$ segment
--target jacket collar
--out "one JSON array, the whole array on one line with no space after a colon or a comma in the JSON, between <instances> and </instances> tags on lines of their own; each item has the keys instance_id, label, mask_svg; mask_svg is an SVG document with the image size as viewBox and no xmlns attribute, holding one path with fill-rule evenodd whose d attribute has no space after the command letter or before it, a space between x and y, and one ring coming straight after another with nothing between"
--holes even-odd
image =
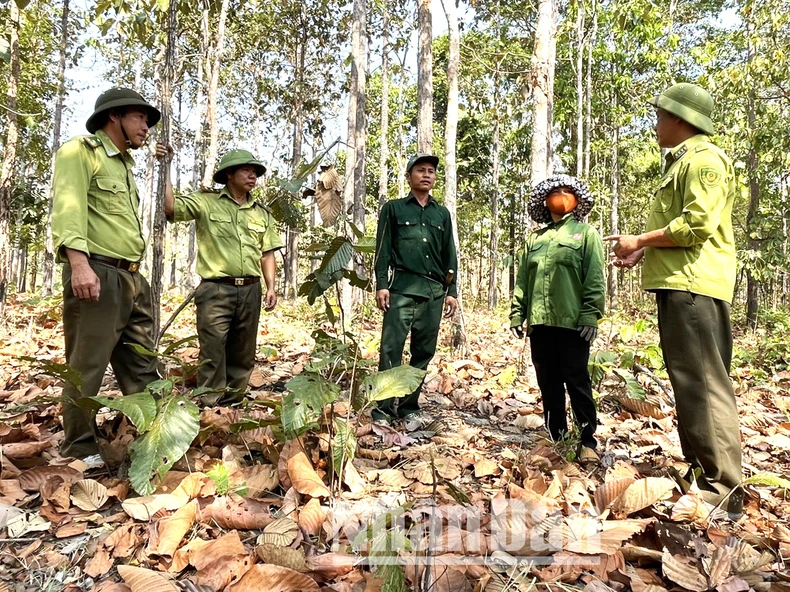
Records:
<instances>
[{"instance_id":1,"label":"jacket collar","mask_svg":"<svg viewBox=\"0 0 790 592\"><path fill-rule=\"evenodd\" d=\"M129 150L121 152L109 136L103 129L98 129L95 135L100 141L104 150L109 157L119 156L132 165L134 165L134 160Z\"/></svg>"}]
</instances>

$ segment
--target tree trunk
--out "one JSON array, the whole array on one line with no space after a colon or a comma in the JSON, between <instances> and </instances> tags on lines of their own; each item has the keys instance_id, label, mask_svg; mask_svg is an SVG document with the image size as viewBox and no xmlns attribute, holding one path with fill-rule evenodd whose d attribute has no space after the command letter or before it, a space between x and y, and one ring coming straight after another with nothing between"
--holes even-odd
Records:
<instances>
[{"instance_id":1,"label":"tree trunk","mask_svg":"<svg viewBox=\"0 0 790 592\"><path fill-rule=\"evenodd\" d=\"M383 5L382 30L381 82L380 140L379 171L379 209L381 209L387 200L388 190L388 169L389 147L388 141L389 123L389 2L384 0Z\"/></svg>"},{"instance_id":2,"label":"tree trunk","mask_svg":"<svg viewBox=\"0 0 790 592\"><path fill-rule=\"evenodd\" d=\"M353 57L352 70L352 94L356 95L355 105L356 113L354 120L354 134L353 143L355 148L353 221L355 225L361 232L365 232L366 171L367 125L365 112L367 100L366 91L366 78L368 63L367 11L367 0L354 0L353 15L352 52ZM357 304L362 302L363 294L362 290L355 287L352 291L352 303ZM358 274L364 274L364 266L356 264L356 270Z\"/></svg>"},{"instance_id":3,"label":"tree trunk","mask_svg":"<svg viewBox=\"0 0 790 592\"><path fill-rule=\"evenodd\" d=\"M208 97L206 116L209 137L208 152L206 156L203 186L208 187L214 186L212 177L217 163L218 137L219 132L217 118L217 96L225 42L225 31L229 0L222 0L218 24L218 28L214 43L210 50L210 57L208 61L209 74Z\"/></svg>"},{"instance_id":4,"label":"tree trunk","mask_svg":"<svg viewBox=\"0 0 790 592\"><path fill-rule=\"evenodd\" d=\"M615 90L613 100L614 124L612 150L611 185L612 196L610 216L609 235L619 235L619 203L620 181L619 150L620 129L619 124L619 117L617 113L618 105L618 98ZM610 310L617 310L619 306L618 281L618 268L614 266L608 266L608 289L610 305Z\"/></svg>"},{"instance_id":5,"label":"tree trunk","mask_svg":"<svg viewBox=\"0 0 790 592\"><path fill-rule=\"evenodd\" d=\"M69 4L70 0L63 0L60 25L61 29L61 41L59 51L58 73L57 77L58 85L56 95L56 102L53 120L52 153L51 159L53 169L55 156L59 147L61 131L63 106L65 95L65 67L69 41L68 28L70 9ZM54 193L54 187L50 187L46 228L45 250L43 268L42 293L45 297L51 295L54 283L54 249L51 225L51 217Z\"/></svg>"},{"instance_id":6,"label":"tree trunk","mask_svg":"<svg viewBox=\"0 0 790 592\"><path fill-rule=\"evenodd\" d=\"M166 221L164 206L165 195L170 177L170 164L167 159L162 159L159 165L153 220L151 287L155 345L158 344L160 321L160 307L164 270L164 245ZM165 144L170 144L171 138L171 98L174 73L178 3L176 0L170 0L168 12L167 41L159 88L160 92L159 105L161 112L160 128L161 132L160 141Z\"/></svg>"},{"instance_id":7,"label":"tree trunk","mask_svg":"<svg viewBox=\"0 0 790 592\"><path fill-rule=\"evenodd\" d=\"M540 0L539 4L531 73L533 105L531 149L531 162L530 181L533 186L548 177L551 173L551 112L553 100L553 92L554 64L552 47L556 32L556 25L554 0Z\"/></svg>"},{"instance_id":8,"label":"tree trunk","mask_svg":"<svg viewBox=\"0 0 790 592\"><path fill-rule=\"evenodd\" d=\"M498 299L498 285L497 281L499 220L498 216L499 202L500 150L500 119L499 115L500 105L500 81L499 64L494 74L494 93L493 108L494 116L492 146L492 184L490 192L491 222L489 237L490 244L489 259L489 281L487 302L489 310L496 308Z\"/></svg>"},{"instance_id":9,"label":"tree trunk","mask_svg":"<svg viewBox=\"0 0 790 592\"><path fill-rule=\"evenodd\" d=\"M453 239L458 257L458 265L459 269L455 270L457 291L457 311L454 319L453 334L453 346L464 352L466 340L463 311L461 271L462 261L458 228L457 205L457 156L456 152L459 111L459 82L460 36L455 0L442 0L442 4L448 23L449 45L447 73L447 83L448 87L447 108L445 131L445 207L449 210L453 226Z\"/></svg>"},{"instance_id":10,"label":"tree trunk","mask_svg":"<svg viewBox=\"0 0 790 592\"><path fill-rule=\"evenodd\" d=\"M418 21L419 31L418 54L418 92L417 137L417 150L421 153L431 153L432 149L433 131L432 125L433 119L433 91L432 68L432 29L431 0L418 0Z\"/></svg>"},{"instance_id":11,"label":"tree trunk","mask_svg":"<svg viewBox=\"0 0 790 592\"><path fill-rule=\"evenodd\" d=\"M584 71L583 73L585 44L584 35L584 27L585 11L584 0L577 0L577 10L576 39L577 45L575 81L576 85L576 176L581 179L584 169Z\"/></svg>"},{"instance_id":12,"label":"tree trunk","mask_svg":"<svg viewBox=\"0 0 790 592\"><path fill-rule=\"evenodd\" d=\"M754 84L749 86L747 101L747 114L749 145L748 158L748 167L749 205L747 218L748 244L750 251L758 254L761 248L758 228L760 223L759 216L760 192L758 173L759 157L755 148L755 140L756 131L755 127L756 113ZM746 319L748 328L754 331L757 327L758 320L760 285L750 264L747 268L747 304ZM750 74L754 55L754 48L749 40L748 53L747 78ZM751 28L747 21L747 33ZM751 40L751 36L747 34L747 39Z\"/></svg>"},{"instance_id":13,"label":"tree trunk","mask_svg":"<svg viewBox=\"0 0 790 592\"><path fill-rule=\"evenodd\" d=\"M11 246L10 241L10 229L12 198L12 180L17 157L18 128L17 113L17 100L20 75L19 33L20 25L20 12L16 2L12 0L9 4L10 54L10 76L7 81L6 112L6 137L4 145L4 153L0 170L0 319L3 315L9 280L9 270Z\"/></svg>"},{"instance_id":14,"label":"tree trunk","mask_svg":"<svg viewBox=\"0 0 790 592\"><path fill-rule=\"evenodd\" d=\"M597 0L592 0L592 5L593 21L591 35L587 42L587 64L585 98L585 117L586 123L584 131L584 162L583 171L584 179L589 183L591 154L592 116L592 71L593 49L596 42L598 14L597 7Z\"/></svg>"}]
</instances>

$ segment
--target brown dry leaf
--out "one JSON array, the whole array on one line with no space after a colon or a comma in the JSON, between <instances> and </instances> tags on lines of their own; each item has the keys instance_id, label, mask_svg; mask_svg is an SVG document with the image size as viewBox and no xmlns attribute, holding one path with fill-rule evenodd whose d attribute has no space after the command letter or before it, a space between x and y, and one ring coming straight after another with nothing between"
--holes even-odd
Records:
<instances>
[{"instance_id":1,"label":"brown dry leaf","mask_svg":"<svg viewBox=\"0 0 790 592\"><path fill-rule=\"evenodd\" d=\"M377 478L379 483L388 487L396 489L402 489L410 486L413 482L413 480L406 478L402 470L396 469L384 469L380 471L379 470Z\"/></svg>"},{"instance_id":2,"label":"brown dry leaf","mask_svg":"<svg viewBox=\"0 0 790 592\"><path fill-rule=\"evenodd\" d=\"M42 442L22 442L6 444L2 446L3 455L10 460L27 459L39 456L43 451L48 449L53 446L52 442L46 441Z\"/></svg>"},{"instance_id":3,"label":"brown dry leaf","mask_svg":"<svg viewBox=\"0 0 790 592\"><path fill-rule=\"evenodd\" d=\"M194 552L190 558L190 564L194 566L197 570L201 570L214 561L219 558L239 555L245 555L246 551L237 531L232 532L199 546L199 552Z\"/></svg>"},{"instance_id":4,"label":"brown dry leaf","mask_svg":"<svg viewBox=\"0 0 790 592\"><path fill-rule=\"evenodd\" d=\"M732 576L716 588L717 592L746 592L751 589L750 584L745 580L737 576ZM783 589L777 587L778 591ZM773 587L770 589L773 591Z\"/></svg>"},{"instance_id":5,"label":"brown dry leaf","mask_svg":"<svg viewBox=\"0 0 790 592\"><path fill-rule=\"evenodd\" d=\"M524 415L520 415L514 420L513 425L522 429L526 429L533 430L538 429L544 426L544 419L540 416L536 414L528 414Z\"/></svg>"},{"instance_id":6,"label":"brown dry leaf","mask_svg":"<svg viewBox=\"0 0 790 592\"><path fill-rule=\"evenodd\" d=\"M761 553L757 551L744 540L739 541L734 555L732 561L733 572L737 575L744 575L770 564L774 561L774 557L772 553L765 551Z\"/></svg>"},{"instance_id":7,"label":"brown dry leaf","mask_svg":"<svg viewBox=\"0 0 790 592\"><path fill-rule=\"evenodd\" d=\"M291 458L298 453L304 451L304 445L301 438L289 440L284 444L280 452L277 466L278 480L282 487L286 490L290 489L293 485L288 472L288 463Z\"/></svg>"},{"instance_id":8,"label":"brown dry leaf","mask_svg":"<svg viewBox=\"0 0 790 592\"><path fill-rule=\"evenodd\" d=\"M287 473L295 489L300 493L314 497L329 497L331 493L318 475L304 452L300 450L287 461Z\"/></svg>"},{"instance_id":9,"label":"brown dry leaf","mask_svg":"<svg viewBox=\"0 0 790 592\"><path fill-rule=\"evenodd\" d=\"M184 504L193 499L200 497L206 497L215 494L216 489L213 481L207 474L196 472L186 476L173 491L172 495L184 498Z\"/></svg>"},{"instance_id":10,"label":"brown dry leaf","mask_svg":"<svg viewBox=\"0 0 790 592\"><path fill-rule=\"evenodd\" d=\"M57 476L44 482L40 490L42 499L51 503L53 508L58 511L64 513L68 512L71 505L70 490L71 492L71 485L63 481Z\"/></svg>"},{"instance_id":11,"label":"brown dry leaf","mask_svg":"<svg viewBox=\"0 0 790 592\"><path fill-rule=\"evenodd\" d=\"M342 198L340 194L342 189L342 181L335 169L333 164L323 169L319 175L315 190L315 199L322 221L323 227L329 227L334 225L338 218L342 209Z\"/></svg>"},{"instance_id":12,"label":"brown dry leaf","mask_svg":"<svg viewBox=\"0 0 790 592\"><path fill-rule=\"evenodd\" d=\"M343 481L349 488L349 490L352 495L359 496L367 491L367 483L361 476L355 466L349 461L345 466L343 472Z\"/></svg>"},{"instance_id":13,"label":"brown dry leaf","mask_svg":"<svg viewBox=\"0 0 790 592\"><path fill-rule=\"evenodd\" d=\"M666 412L662 411L660 407L650 402L650 397L646 400L634 399L623 394L621 394L616 396L617 400L628 410L641 415L651 417L657 419L662 419L668 416Z\"/></svg>"},{"instance_id":14,"label":"brown dry leaf","mask_svg":"<svg viewBox=\"0 0 790 592\"><path fill-rule=\"evenodd\" d=\"M252 567L240 581L228 588L228 592L298 592L319 591L316 581L308 576L284 567L269 564L259 565Z\"/></svg>"},{"instance_id":15,"label":"brown dry leaf","mask_svg":"<svg viewBox=\"0 0 790 592\"><path fill-rule=\"evenodd\" d=\"M229 497L216 498L211 504L201 509L199 520L203 523L216 523L220 528L247 530L261 529L274 520L269 513L269 505L252 499Z\"/></svg>"},{"instance_id":16,"label":"brown dry leaf","mask_svg":"<svg viewBox=\"0 0 790 592\"><path fill-rule=\"evenodd\" d=\"M182 495L164 494L156 494L156 495L126 499L122 503L122 507L125 513L135 520L142 521L150 521L152 517L162 510L176 510L184 505L190 500Z\"/></svg>"},{"instance_id":17,"label":"brown dry leaf","mask_svg":"<svg viewBox=\"0 0 790 592\"><path fill-rule=\"evenodd\" d=\"M263 494L273 491L279 484L279 480L276 467L268 465L253 465L242 469L243 478L248 490L247 496L251 497L257 497Z\"/></svg>"},{"instance_id":18,"label":"brown dry leaf","mask_svg":"<svg viewBox=\"0 0 790 592\"><path fill-rule=\"evenodd\" d=\"M593 518L578 517L580 518L567 518L562 537L567 541L564 548L569 552L590 555L606 554L611 555L618 551L623 544L634 535L643 531L653 520L629 520L603 521Z\"/></svg>"},{"instance_id":19,"label":"brown dry leaf","mask_svg":"<svg viewBox=\"0 0 790 592\"><path fill-rule=\"evenodd\" d=\"M97 578L108 573L113 566L114 562L110 555L110 551L103 546L100 546L96 551L96 552L86 564L84 570L86 574L93 578Z\"/></svg>"},{"instance_id":20,"label":"brown dry leaf","mask_svg":"<svg viewBox=\"0 0 790 592\"><path fill-rule=\"evenodd\" d=\"M84 533L87 528L87 523L68 522L68 523L61 525L55 532L55 538L61 539L66 538Z\"/></svg>"},{"instance_id":21,"label":"brown dry leaf","mask_svg":"<svg viewBox=\"0 0 790 592\"><path fill-rule=\"evenodd\" d=\"M708 580L709 588L716 588L725 581L730 574L732 559L736 551L735 547L723 546L715 549L709 560L703 559L703 565L708 576Z\"/></svg>"},{"instance_id":22,"label":"brown dry leaf","mask_svg":"<svg viewBox=\"0 0 790 592\"><path fill-rule=\"evenodd\" d=\"M290 518L286 517L274 520L265 527L262 534L258 536L257 543L259 545L269 544L286 547L292 544L298 535L299 527L298 523Z\"/></svg>"},{"instance_id":23,"label":"brown dry leaf","mask_svg":"<svg viewBox=\"0 0 790 592\"><path fill-rule=\"evenodd\" d=\"M117 569L120 575L123 579L130 587L133 592L180 592L180 590L173 580L162 574L148 569L126 565L119 565Z\"/></svg>"},{"instance_id":24,"label":"brown dry leaf","mask_svg":"<svg viewBox=\"0 0 790 592\"><path fill-rule=\"evenodd\" d=\"M167 558L171 558L181 542L185 534L189 531L196 520L198 512L198 504L196 500L195 500L182 507L172 515L161 519L156 524L158 536L155 540L152 538L148 547L148 553L152 555L156 555Z\"/></svg>"},{"instance_id":25,"label":"brown dry leaf","mask_svg":"<svg viewBox=\"0 0 790 592\"><path fill-rule=\"evenodd\" d=\"M686 557L676 557L665 550L662 556L662 569L664 576L673 582L689 590L696 592L705 592L708 588L707 580L695 565L691 565Z\"/></svg>"},{"instance_id":26,"label":"brown dry leaf","mask_svg":"<svg viewBox=\"0 0 790 592\"><path fill-rule=\"evenodd\" d=\"M240 580L249 570L253 566L254 562L253 558L245 553L234 555L215 556L209 553L205 553L211 561L202 566L197 572L194 579L195 584L204 587L209 590L224 590L230 585Z\"/></svg>"},{"instance_id":27,"label":"brown dry leaf","mask_svg":"<svg viewBox=\"0 0 790 592\"><path fill-rule=\"evenodd\" d=\"M668 499L676 486L675 482L670 479L663 477L648 477L636 481L629 486L626 490L612 505L612 509L617 513L623 515L628 515L650 506L659 501Z\"/></svg>"},{"instance_id":28,"label":"brown dry leaf","mask_svg":"<svg viewBox=\"0 0 790 592\"><path fill-rule=\"evenodd\" d=\"M311 571L318 574L327 579L333 579L346 574L352 571L358 558L352 555L348 555L340 553L327 553L314 556L308 560L308 564Z\"/></svg>"},{"instance_id":29,"label":"brown dry leaf","mask_svg":"<svg viewBox=\"0 0 790 592\"><path fill-rule=\"evenodd\" d=\"M610 507L615 500L626 491L631 484L635 482L635 478L631 477L626 477L617 479L607 480L597 488L594 495L596 506L600 512Z\"/></svg>"},{"instance_id":30,"label":"brown dry leaf","mask_svg":"<svg viewBox=\"0 0 790 592\"><path fill-rule=\"evenodd\" d=\"M308 536L318 536L325 521L327 516L327 510L322 507L318 499L312 499L299 511L298 520L298 524Z\"/></svg>"},{"instance_id":31,"label":"brown dry leaf","mask_svg":"<svg viewBox=\"0 0 790 592\"><path fill-rule=\"evenodd\" d=\"M0 481L0 501L9 505L13 505L18 501L24 499L27 495L20 486L18 479L4 479Z\"/></svg>"},{"instance_id":32,"label":"brown dry leaf","mask_svg":"<svg viewBox=\"0 0 790 592\"><path fill-rule=\"evenodd\" d=\"M189 566L193 561L197 561L202 554L202 551L210 542L197 538L187 543L178 549L173 556L170 566L167 571L173 573L181 572Z\"/></svg>"},{"instance_id":33,"label":"brown dry leaf","mask_svg":"<svg viewBox=\"0 0 790 592\"><path fill-rule=\"evenodd\" d=\"M480 478L482 477L501 474L501 470L496 461L484 458L474 463L474 473L476 478Z\"/></svg>"},{"instance_id":34,"label":"brown dry leaf","mask_svg":"<svg viewBox=\"0 0 790 592\"><path fill-rule=\"evenodd\" d=\"M143 527L134 523L130 523L121 526L114 530L103 542L104 546L112 551L113 558L122 558L131 557L133 553L141 542L140 529Z\"/></svg>"},{"instance_id":35,"label":"brown dry leaf","mask_svg":"<svg viewBox=\"0 0 790 592\"><path fill-rule=\"evenodd\" d=\"M29 492L38 491L48 481L54 478L58 478L64 482L71 483L78 481L83 478L83 473L67 466L38 466L22 472L19 476L19 484L22 489Z\"/></svg>"},{"instance_id":36,"label":"brown dry leaf","mask_svg":"<svg viewBox=\"0 0 790 592\"><path fill-rule=\"evenodd\" d=\"M83 479L73 484L71 488L71 500L73 504L82 510L92 512L101 508L108 499L107 488L99 482L92 479Z\"/></svg>"},{"instance_id":37,"label":"brown dry leaf","mask_svg":"<svg viewBox=\"0 0 790 592\"><path fill-rule=\"evenodd\" d=\"M708 504L698 495L690 491L688 494L684 495L677 501L673 507L671 515L672 520L680 522L688 521L703 528L707 527L709 517L715 506Z\"/></svg>"},{"instance_id":38,"label":"brown dry leaf","mask_svg":"<svg viewBox=\"0 0 790 592\"><path fill-rule=\"evenodd\" d=\"M131 588L127 584L123 583L117 583L107 580L98 583L92 588L91 592L131 592ZM4 592L1 588L0 592Z\"/></svg>"},{"instance_id":39,"label":"brown dry leaf","mask_svg":"<svg viewBox=\"0 0 790 592\"><path fill-rule=\"evenodd\" d=\"M266 543L256 547L256 552L258 556L264 563L277 565L301 572L309 571L304 551L301 547L296 549Z\"/></svg>"}]
</instances>

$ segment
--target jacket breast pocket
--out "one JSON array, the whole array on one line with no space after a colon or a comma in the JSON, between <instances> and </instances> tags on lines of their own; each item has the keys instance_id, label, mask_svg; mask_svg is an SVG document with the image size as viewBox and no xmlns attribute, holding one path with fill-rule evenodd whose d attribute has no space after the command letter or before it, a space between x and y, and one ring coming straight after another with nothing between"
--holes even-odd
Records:
<instances>
[{"instance_id":1,"label":"jacket breast pocket","mask_svg":"<svg viewBox=\"0 0 790 592\"><path fill-rule=\"evenodd\" d=\"M416 240L422 237L420 222L417 218L413 218L399 217L397 220L397 238L400 240Z\"/></svg>"},{"instance_id":2,"label":"jacket breast pocket","mask_svg":"<svg viewBox=\"0 0 790 592\"><path fill-rule=\"evenodd\" d=\"M540 262L540 260L544 258L547 252L547 243L543 242L538 242L528 247L526 259L528 268L534 268L538 266Z\"/></svg>"},{"instance_id":3,"label":"jacket breast pocket","mask_svg":"<svg viewBox=\"0 0 790 592\"><path fill-rule=\"evenodd\" d=\"M108 214L122 214L126 212L130 209L128 190L124 181L111 177L106 177L98 176L94 179L96 187L91 193L94 199L94 204L97 211Z\"/></svg>"},{"instance_id":4,"label":"jacket breast pocket","mask_svg":"<svg viewBox=\"0 0 790 592\"><path fill-rule=\"evenodd\" d=\"M227 214L213 212L209 214L210 225L211 223L210 233L226 237L235 235L232 217Z\"/></svg>"},{"instance_id":5,"label":"jacket breast pocket","mask_svg":"<svg viewBox=\"0 0 790 592\"><path fill-rule=\"evenodd\" d=\"M580 268L582 261L582 245L581 241L574 240L567 238L565 239L560 239L557 246L556 257L557 263L566 266Z\"/></svg>"},{"instance_id":6,"label":"jacket breast pocket","mask_svg":"<svg viewBox=\"0 0 790 592\"><path fill-rule=\"evenodd\" d=\"M663 179L662 179L656 192L652 208L655 212L665 212L671 209L673 204L675 192L675 176L669 176Z\"/></svg>"}]
</instances>

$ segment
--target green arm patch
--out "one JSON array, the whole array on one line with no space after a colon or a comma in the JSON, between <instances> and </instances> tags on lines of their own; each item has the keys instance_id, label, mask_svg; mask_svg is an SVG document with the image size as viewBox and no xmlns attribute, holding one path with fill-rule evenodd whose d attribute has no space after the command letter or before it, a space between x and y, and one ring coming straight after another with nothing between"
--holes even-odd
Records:
<instances>
[{"instance_id":1,"label":"green arm patch","mask_svg":"<svg viewBox=\"0 0 790 592\"><path fill-rule=\"evenodd\" d=\"M720 169L712 167L702 167L700 170L700 179L701 183L705 186L712 187L718 185L723 177L723 173Z\"/></svg>"}]
</instances>

